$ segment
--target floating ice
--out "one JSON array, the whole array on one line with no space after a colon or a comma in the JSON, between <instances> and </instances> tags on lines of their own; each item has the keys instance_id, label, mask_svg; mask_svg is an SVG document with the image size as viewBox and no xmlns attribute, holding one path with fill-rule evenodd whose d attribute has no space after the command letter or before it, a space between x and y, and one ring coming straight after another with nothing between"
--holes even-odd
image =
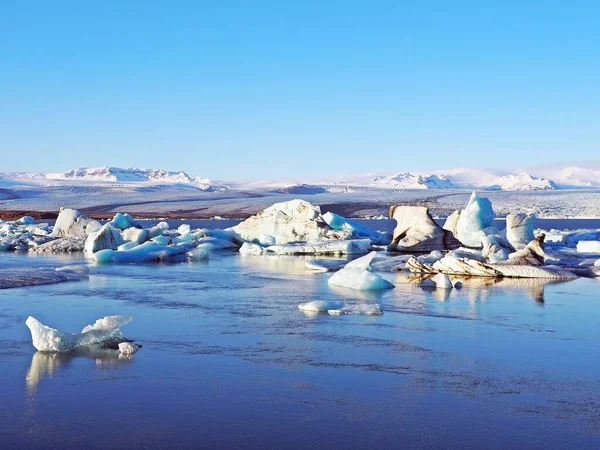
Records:
<instances>
[{"instance_id":1,"label":"floating ice","mask_svg":"<svg viewBox=\"0 0 600 450\"><path fill-rule=\"evenodd\" d=\"M135 242L139 244L146 242L149 238L149 234L148 230L140 228L133 227L129 227L122 231L122 236L124 240L129 241Z\"/></svg>"},{"instance_id":2,"label":"floating ice","mask_svg":"<svg viewBox=\"0 0 600 450\"><path fill-rule=\"evenodd\" d=\"M506 238L515 250L523 249L528 243L534 239L534 229L535 215L529 215L521 213L515 214L508 214L506 218Z\"/></svg>"},{"instance_id":3,"label":"floating ice","mask_svg":"<svg viewBox=\"0 0 600 450\"><path fill-rule=\"evenodd\" d=\"M353 240L336 240L301 243L271 246L266 249L267 253L272 253L280 255L300 255L304 254L315 255L329 255L344 254L353 255L366 253L371 246L371 241L368 239L357 239Z\"/></svg>"},{"instance_id":4,"label":"floating ice","mask_svg":"<svg viewBox=\"0 0 600 450\"><path fill-rule=\"evenodd\" d=\"M108 249L115 250L124 243L124 239L118 229L114 228L110 223L105 223L99 230L88 235L85 243L84 250L87 254L92 254L98 251Z\"/></svg>"},{"instance_id":5,"label":"floating ice","mask_svg":"<svg viewBox=\"0 0 600 450\"><path fill-rule=\"evenodd\" d=\"M100 223L83 215L77 210L65 208L61 208L53 229L51 235L57 237L75 237L86 236L91 233L100 229L101 225Z\"/></svg>"},{"instance_id":6,"label":"floating ice","mask_svg":"<svg viewBox=\"0 0 600 450\"><path fill-rule=\"evenodd\" d=\"M33 224L35 220L33 217L29 216L24 216L16 221L17 224L22 225L29 225Z\"/></svg>"},{"instance_id":7,"label":"floating ice","mask_svg":"<svg viewBox=\"0 0 600 450\"><path fill-rule=\"evenodd\" d=\"M186 253L194 248L194 244L181 244L173 246L163 246L154 242L148 241L131 249L122 251L102 250L94 254L93 257L97 262L122 262L127 263L157 261L167 260L178 255Z\"/></svg>"},{"instance_id":8,"label":"floating ice","mask_svg":"<svg viewBox=\"0 0 600 450\"><path fill-rule=\"evenodd\" d=\"M456 238L465 245L471 247L480 248L482 244L481 238L486 235L494 234L495 230L493 229L495 214L492 208L492 205L489 199L479 197L476 192L473 192L465 209L460 214L456 223L456 231L454 234Z\"/></svg>"},{"instance_id":9,"label":"floating ice","mask_svg":"<svg viewBox=\"0 0 600 450\"><path fill-rule=\"evenodd\" d=\"M305 262L305 267L311 270L321 272L332 272L337 271L343 268L348 262L347 260L343 259L313 259Z\"/></svg>"},{"instance_id":10,"label":"floating ice","mask_svg":"<svg viewBox=\"0 0 600 450\"><path fill-rule=\"evenodd\" d=\"M375 251L370 253L349 263L342 269L334 274L329 279L327 283L338 286L358 290L371 290L392 289L394 285L380 276L370 271L370 263L377 254Z\"/></svg>"},{"instance_id":11,"label":"floating ice","mask_svg":"<svg viewBox=\"0 0 600 450\"><path fill-rule=\"evenodd\" d=\"M125 341L120 328L133 320L132 316L117 316L107 316L98 320L92 325L85 326L81 333L71 334L60 331L44 325L30 315L26 321L26 323L31 332L33 345L38 351L51 352L62 352L69 351L82 346L110 344L115 344Z\"/></svg>"},{"instance_id":12,"label":"floating ice","mask_svg":"<svg viewBox=\"0 0 600 450\"><path fill-rule=\"evenodd\" d=\"M583 240L578 242L576 248L578 252L583 253L600 253L600 241L583 241Z\"/></svg>"},{"instance_id":13,"label":"floating ice","mask_svg":"<svg viewBox=\"0 0 600 450\"><path fill-rule=\"evenodd\" d=\"M187 253L188 260L193 261L198 261L206 259L209 257L210 253L213 248L211 244L200 244L199 246L192 250Z\"/></svg>"},{"instance_id":14,"label":"floating ice","mask_svg":"<svg viewBox=\"0 0 600 450\"><path fill-rule=\"evenodd\" d=\"M305 303L297 305L299 310L309 313L326 312L331 315L357 314L370 315L381 315L382 312L379 304L352 304L336 301L314 301Z\"/></svg>"},{"instance_id":15,"label":"floating ice","mask_svg":"<svg viewBox=\"0 0 600 450\"><path fill-rule=\"evenodd\" d=\"M130 214L126 213L117 213L110 223L114 227L123 230L133 227L138 228L142 228L133 218Z\"/></svg>"},{"instance_id":16,"label":"floating ice","mask_svg":"<svg viewBox=\"0 0 600 450\"><path fill-rule=\"evenodd\" d=\"M264 254L265 250L264 248L259 245L250 243L249 242L245 242L240 248L239 250L240 254L247 255L252 255L256 256Z\"/></svg>"},{"instance_id":17,"label":"floating ice","mask_svg":"<svg viewBox=\"0 0 600 450\"><path fill-rule=\"evenodd\" d=\"M353 239L364 238L370 239L375 244L385 244L389 243L389 239L384 234L380 233L351 220L350 220L331 212L328 212L323 215L323 219L329 226L335 230L348 232Z\"/></svg>"},{"instance_id":18,"label":"floating ice","mask_svg":"<svg viewBox=\"0 0 600 450\"><path fill-rule=\"evenodd\" d=\"M431 279L435 284L436 289L452 289L453 285L448 275L442 273L438 273Z\"/></svg>"},{"instance_id":19,"label":"floating ice","mask_svg":"<svg viewBox=\"0 0 600 450\"><path fill-rule=\"evenodd\" d=\"M392 206L390 209L390 217L396 220L397 224L393 233L393 240L389 247L389 251L414 252L429 252L435 250L446 250L458 248L460 243L451 232L440 227L430 216L428 208L420 206Z\"/></svg>"},{"instance_id":20,"label":"floating ice","mask_svg":"<svg viewBox=\"0 0 600 450\"><path fill-rule=\"evenodd\" d=\"M141 346L131 342L122 342L118 344L118 346L119 352L124 355L132 355L138 351L141 347Z\"/></svg>"},{"instance_id":21,"label":"floating ice","mask_svg":"<svg viewBox=\"0 0 600 450\"><path fill-rule=\"evenodd\" d=\"M294 200L286 202L277 203L242 222L229 230L238 234L242 239L257 243L262 235L268 235L274 237L277 244L285 244L295 242L317 241L323 239L338 239L351 237L349 232L333 230L323 219L320 208L302 200Z\"/></svg>"}]
</instances>

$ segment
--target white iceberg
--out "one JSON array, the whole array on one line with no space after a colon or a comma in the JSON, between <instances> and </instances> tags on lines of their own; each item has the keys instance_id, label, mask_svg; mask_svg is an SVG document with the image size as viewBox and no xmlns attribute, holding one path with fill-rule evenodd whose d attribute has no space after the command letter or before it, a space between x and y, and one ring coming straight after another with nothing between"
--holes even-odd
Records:
<instances>
[{"instance_id":1,"label":"white iceberg","mask_svg":"<svg viewBox=\"0 0 600 450\"><path fill-rule=\"evenodd\" d=\"M239 250L240 254L245 255L252 255L256 256L264 254L265 250L264 248L257 244L253 244L248 242L245 242L240 248Z\"/></svg>"},{"instance_id":2,"label":"white iceberg","mask_svg":"<svg viewBox=\"0 0 600 450\"><path fill-rule=\"evenodd\" d=\"M380 276L370 271L370 263L377 254L375 251L370 253L349 263L342 269L334 274L329 278L328 283L337 286L358 290L378 290L394 288L394 285Z\"/></svg>"},{"instance_id":3,"label":"white iceberg","mask_svg":"<svg viewBox=\"0 0 600 450\"><path fill-rule=\"evenodd\" d=\"M89 234L85 242L84 251L89 254L92 254L98 251L108 249L115 250L125 242L119 230L113 227L110 223L105 223L99 230Z\"/></svg>"},{"instance_id":4,"label":"white iceberg","mask_svg":"<svg viewBox=\"0 0 600 450\"><path fill-rule=\"evenodd\" d=\"M342 239L351 237L349 232L333 230L323 219L320 208L302 200L294 200L286 202L277 203L229 229L245 240L258 243L262 235L266 235L274 237L277 244L285 244L295 242L317 241L323 239Z\"/></svg>"},{"instance_id":5,"label":"white iceberg","mask_svg":"<svg viewBox=\"0 0 600 450\"><path fill-rule=\"evenodd\" d=\"M577 251L577 252L584 253L600 253L600 241L587 241L583 240L578 242L576 247Z\"/></svg>"},{"instance_id":6,"label":"white iceberg","mask_svg":"<svg viewBox=\"0 0 600 450\"><path fill-rule=\"evenodd\" d=\"M88 218L75 209L60 208L59 214L57 218L51 235L57 237L75 237L86 236L91 233L100 229L101 225L98 221Z\"/></svg>"},{"instance_id":7,"label":"white iceberg","mask_svg":"<svg viewBox=\"0 0 600 450\"><path fill-rule=\"evenodd\" d=\"M194 248L194 244L181 244L173 246L163 246L154 242L148 241L131 249L122 251L102 250L94 254L93 257L97 262L119 262L124 263L141 262L160 261L167 260L176 256L181 255L186 253Z\"/></svg>"},{"instance_id":8,"label":"white iceberg","mask_svg":"<svg viewBox=\"0 0 600 450\"><path fill-rule=\"evenodd\" d=\"M323 214L323 219L332 229L349 233L351 237L355 239L364 238L370 239L375 244L385 244L389 243L389 239L383 234L373 230L354 221L345 218L337 214L330 212Z\"/></svg>"},{"instance_id":9,"label":"white iceberg","mask_svg":"<svg viewBox=\"0 0 600 450\"><path fill-rule=\"evenodd\" d=\"M72 334L60 331L44 325L32 316L29 316L26 323L31 332L33 345L38 351L51 352L61 352L70 351L82 346L101 345L109 343L114 344L123 342L124 338L119 328L131 322L134 317L114 315L116 316L107 316L98 320L92 325L85 326L80 333Z\"/></svg>"},{"instance_id":10,"label":"white iceberg","mask_svg":"<svg viewBox=\"0 0 600 450\"><path fill-rule=\"evenodd\" d=\"M138 351L141 347L141 346L131 342L122 342L118 344L118 347L120 354L127 355L127 356L132 355Z\"/></svg>"},{"instance_id":11,"label":"white iceberg","mask_svg":"<svg viewBox=\"0 0 600 450\"><path fill-rule=\"evenodd\" d=\"M149 234L148 230L140 228L133 227L129 227L122 231L122 236L124 240L129 241L135 242L141 244L149 240Z\"/></svg>"},{"instance_id":12,"label":"white iceberg","mask_svg":"<svg viewBox=\"0 0 600 450\"><path fill-rule=\"evenodd\" d=\"M534 229L535 215L529 215L522 213L515 214L508 214L506 218L506 238L515 250L519 250L523 248L534 239Z\"/></svg>"},{"instance_id":13,"label":"white iceberg","mask_svg":"<svg viewBox=\"0 0 600 450\"><path fill-rule=\"evenodd\" d=\"M389 251L414 252L426 252L455 249L460 246L460 242L455 238L451 232L440 227L433 219L429 213L428 208L421 206L392 206L390 209L390 217L396 220L397 224L393 233L393 239L388 248Z\"/></svg>"},{"instance_id":14,"label":"white iceberg","mask_svg":"<svg viewBox=\"0 0 600 450\"><path fill-rule=\"evenodd\" d=\"M281 255L354 255L367 253L371 245L370 239L355 239L353 240L337 240L321 241L270 246L266 248L266 252Z\"/></svg>"},{"instance_id":15,"label":"white iceberg","mask_svg":"<svg viewBox=\"0 0 600 450\"><path fill-rule=\"evenodd\" d=\"M469 247L482 248L482 237L491 234L495 234L494 223L495 214L491 202L486 198L480 198L475 191L473 192L465 209L459 214L454 235L460 242Z\"/></svg>"},{"instance_id":16,"label":"white iceberg","mask_svg":"<svg viewBox=\"0 0 600 450\"><path fill-rule=\"evenodd\" d=\"M117 213L110 223L114 227L123 230L127 229L132 227L141 228L141 227L133 218L130 214L126 213Z\"/></svg>"},{"instance_id":17,"label":"white iceberg","mask_svg":"<svg viewBox=\"0 0 600 450\"><path fill-rule=\"evenodd\" d=\"M435 284L436 289L447 289L449 290L453 288L453 284L448 275L442 273L438 273L432 278L431 279Z\"/></svg>"},{"instance_id":18,"label":"white iceberg","mask_svg":"<svg viewBox=\"0 0 600 450\"><path fill-rule=\"evenodd\" d=\"M311 313L326 312L331 315L359 314L366 315L381 315L382 313L381 308L379 304L359 304L361 303L352 304L336 301L318 301L320 300L299 304L298 309L307 313Z\"/></svg>"}]
</instances>

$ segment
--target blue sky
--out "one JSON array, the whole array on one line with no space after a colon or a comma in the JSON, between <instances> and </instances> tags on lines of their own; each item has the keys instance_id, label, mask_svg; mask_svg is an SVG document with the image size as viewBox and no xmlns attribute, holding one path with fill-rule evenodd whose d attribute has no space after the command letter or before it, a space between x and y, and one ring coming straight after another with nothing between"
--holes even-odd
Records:
<instances>
[{"instance_id":1,"label":"blue sky","mask_svg":"<svg viewBox=\"0 0 600 450\"><path fill-rule=\"evenodd\" d=\"M79 167L105 165L179 169L215 179L266 179L373 171L427 170L467 166L502 168L566 161L600 159L600 39L598 2L468 2L238 1L151 2L3 1L0 9L0 171L56 171Z\"/></svg>"}]
</instances>

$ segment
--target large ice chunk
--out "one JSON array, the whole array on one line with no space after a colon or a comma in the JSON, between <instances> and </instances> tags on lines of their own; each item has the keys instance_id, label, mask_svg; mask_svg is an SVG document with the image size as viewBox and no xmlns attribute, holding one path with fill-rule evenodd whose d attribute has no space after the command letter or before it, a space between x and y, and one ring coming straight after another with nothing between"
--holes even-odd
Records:
<instances>
[{"instance_id":1,"label":"large ice chunk","mask_svg":"<svg viewBox=\"0 0 600 450\"><path fill-rule=\"evenodd\" d=\"M61 208L53 229L51 235L58 237L74 237L85 236L101 228L101 224L97 221L89 218L85 216L75 209Z\"/></svg>"},{"instance_id":2,"label":"large ice chunk","mask_svg":"<svg viewBox=\"0 0 600 450\"><path fill-rule=\"evenodd\" d=\"M393 240L389 247L389 251L416 252L430 252L436 250L444 250L455 249L460 246L460 242L453 236L452 232L445 230L436 223L430 215L428 208L420 206L392 206L390 209L390 217L396 220L397 224L393 234Z\"/></svg>"},{"instance_id":3,"label":"large ice chunk","mask_svg":"<svg viewBox=\"0 0 600 450\"><path fill-rule=\"evenodd\" d=\"M194 248L194 244L190 243L168 246L163 246L154 242L148 241L131 249L122 251L102 250L94 254L93 257L97 262L120 262L124 263L158 261L167 260L176 256L186 253Z\"/></svg>"},{"instance_id":4,"label":"large ice chunk","mask_svg":"<svg viewBox=\"0 0 600 450\"><path fill-rule=\"evenodd\" d=\"M352 240L338 240L322 241L281 245L268 246L265 252L280 255L300 255L304 254L315 255L349 255L362 254L366 253L371 246L371 241L368 239L356 239Z\"/></svg>"},{"instance_id":5,"label":"large ice chunk","mask_svg":"<svg viewBox=\"0 0 600 450\"><path fill-rule=\"evenodd\" d=\"M320 208L302 200L294 200L286 202L277 203L253 216L231 229L246 241L259 242L262 235L268 235L274 237L277 244L285 244L293 242L300 242L315 241L323 239L346 239L350 237L350 233L345 231L338 231L331 228L323 219Z\"/></svg>"},{"instance_id":6,"label":"large ice chunk","mask_svg":"<svg viewBox=\"0 0 600 450\"><path fill-rule=\"evenodd\" d=\"M577 252L584 253L600 253L600 241L583 241L583 240L578 242L576 247L577 251Z\"/></svg>"},{"instance_id":7,"label":"large ice chunk","mask_svg":"<svg viewBox=\"0 0 600 450\"><path fill-rule=\"evenodd\" d=\"M368 254L349 263L342 269L334 274L329 278L328 283L337 286L358 290L378 290L394 288L394 285L380 276L370 271L370 263L377 254L375 251Z\"/></svg>"},{"instance_id":8,"label":"large ice chunk","mask_svg":"<svg viewBox=\"0 0 600 450\"><path fill-rule=\"evenodd\" d=\"M125 242L119 230L113 227L110 222L102 226L99 230L88 235L85 243L84 250L87 254L92 254L98 251L108 249L115 250Z\"/></svg>"},{"instance_id":9,"label":"large ice chunk","mask_svg":"<svg viewBox=\"0 0 600 450\"><path fill-rule=\"evenodd\" d=\"M482 236L496 233L493 228L495 215L491 203L488 199L479 197L476 192L473 192L468 203L466 208L461 212L456 223L456 231L455 235L461 243L469 247L482 248Z\"/></svg>"},{"instance_id":10,"label":"large ice chunk","mask_svg":"<svg viewBox=\"0 0 600 450\"><path fill-rule=\"evenodd\" d=\"M365 238L370 239L375 244L386 244L390 242L386 235L373 230L361 224L343 217L337 214L330 212L328 212L323 215L323 219L329 226L335 230L348 232L353 239Z\"/></svg>"},{"instance_id":11,"label":"large ice chunk","mask_svg":"<svg viewBox=\"0 0 600 450\"><path fill-rule=\"evenodd\" d=\"M29 316L26 323L31 332L33 345L38 351L51 352L60 352L69 351L82 346L99 345L110 343L117 344L124 341L120 328L133 320L132 316L116 316L107 316L98 320L92 325L88 325L79 333L72 334L54 329L43 324L33 317Z\"/></svg>"},{"instance_id":12,"label":"large ice chunk","mask_svg":"<svg viewBox=\"0 0 600 450\"><path fill-rule=\"evenodd\" d=\"M518 213L514 214L508 214L506 218L506 238L516 251L523 248L534 239L534 229L535 215L529 215L522 213Z\"/></svg>"}]
</instances>

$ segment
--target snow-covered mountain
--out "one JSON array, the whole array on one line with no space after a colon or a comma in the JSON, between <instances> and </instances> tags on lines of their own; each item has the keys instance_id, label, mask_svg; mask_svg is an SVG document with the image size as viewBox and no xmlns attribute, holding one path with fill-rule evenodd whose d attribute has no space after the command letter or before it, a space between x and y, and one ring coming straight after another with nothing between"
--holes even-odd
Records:
<instances>
[{"instance_id":1,"label":"snow-covered mountain","mask_svg":"<svg viewBox=\"0 0 600 450\"><path fill-rule=\"evenodd\" d=\"M507 191L521 191L544 190L553 190L557 188L554 182L545 178L538 178L526 173L513 174L495 177L491 185L483 186L483 188Z\"/></svg>"},{"instance_id":2,"label":"snow-covered mountain","mask_svg":"<svg viewBox=\"0 0 600 450\"><path fill-rule=\"evenodd\" d=\"M398 189L454 189L457 187L446 176L430 175L416 175L408 172L404 173L386 176L379 176L374 178L371 184L376 187Z\"/></svg>"},{"instance_id":3,"label":"snow-covered mountain","mask_svg":"<svg viewBox=\"0 0 600 450\"><path fill-rule=\"evenodd\" d=\"M123 168L104 166L102 167L73 169L66 172L54 173L14 173L0 174L1 178L28 180L49 180L78 182L89 183L89 182L124 183L172 184L184 184L205 191L210 191L227 190L227 187L213 182L207 178L203 178L193 175L189 175L183 171L170 171L162 169Z\"/></svg>"}]
</instances>

